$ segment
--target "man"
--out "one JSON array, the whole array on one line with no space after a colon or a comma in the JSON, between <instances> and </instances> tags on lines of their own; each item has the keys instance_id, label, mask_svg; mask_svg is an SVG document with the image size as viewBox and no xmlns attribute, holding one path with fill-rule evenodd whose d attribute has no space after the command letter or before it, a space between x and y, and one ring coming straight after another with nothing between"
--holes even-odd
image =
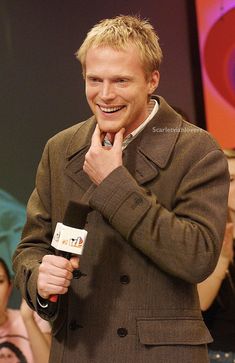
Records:
<instances>
[{"instance_id":1,"label":"man","mask_svg":"<svg viewBox=\"0 0 235 363\"><path fill-rule=\"evenodd\" d=\"M160 65L162 54L156 33L148 22L132 16L119 16L104 20L92 28L76 55L82 65L86 86L86 97L95 116L58 134L47 143L38 169L36 185L28 204L28 219L23 233L23 237L14 257L14 268L16 272L16 281L28 303L44 317L52 320L54 333L50 362L156 362L203 363L208 361L206 344L212 340L202 320L198 299L196 284L206 278L214 269L218 257L226 219L226 202L229 181L226 161L221 151L208 133L188 123L168 105L162 97L152 95L158 86ZM71 201L76 201L82 212L84 205L90 206L86 227L88 235L83 254L80 259L73 257L69 260L56 254L50 245L56 223L62 221L67 207ZM49 300L51 295L60 295L59 300L51 310ZM76 279L71 279L78 266L81 270Z\"/></svg>"}]
</instances>

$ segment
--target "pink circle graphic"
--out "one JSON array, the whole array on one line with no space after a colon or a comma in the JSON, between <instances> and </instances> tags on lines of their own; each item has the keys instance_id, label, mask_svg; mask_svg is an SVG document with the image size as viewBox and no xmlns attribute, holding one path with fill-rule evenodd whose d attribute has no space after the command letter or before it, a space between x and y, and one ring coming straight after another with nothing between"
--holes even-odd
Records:
<instances>
[{"instance_id":1,"label":"pink circle graphic","mask_svg":"<svg viewBox=\"0 0 235 363\"><path fill-rule=\"evenodd\" d=\"M216 21L216 22L211 28L207 36L204 47L203 54L205 67L209 78L213 85L222 97L231 105L235 108L235 8L233 8Z\"/></svg>"}]
</instances>

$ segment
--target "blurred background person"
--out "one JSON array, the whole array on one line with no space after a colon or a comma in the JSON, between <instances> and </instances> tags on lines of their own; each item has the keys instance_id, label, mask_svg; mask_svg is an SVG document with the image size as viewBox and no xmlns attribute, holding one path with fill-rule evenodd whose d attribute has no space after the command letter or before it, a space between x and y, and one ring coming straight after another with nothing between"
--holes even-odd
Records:
<instances>
[{"instance_id":1,"label":"blurred background person","mask_svg":"<svg viewBox=\"0 0 235 363\"><path fill-rule=\"evenodd\" d=\"M26 219L26 207L22 204L11 195L2 189L0 189L0 255L4 260L8 267L8 268L12 274L12 269L11 265L12 257L14 251L21 237L21 233Z\"/></svg>"},{"instance_id":2,"label":"blurred background person","mask_svg":"<svg viewBox=\"0 0 235 363\"><path fill-rule=\"evenodd\" d=\"M21 237L22 230L26 219L26 207L22 204L10 194L4 190L0 188L0 255L7 265L8 268L11 275L13 274L12 267L12 256ZM13 288L12 291L11 296L8 303L8 307L15 308L19 308L21 301L21 295L17 289Z\"/></svg>"},{"instance_id":3,"label":"blurred background person","mask_svg":"<svg viewBox=\"0 0 235 363\"><path fill-rule=\"evenodd\" d=\"M216 267L213 273L204 281L198 285L198 289L201 308L203 312L204 319L214 340L209 346L209 354L211 363L218 362L235 363L235 268L234 261L235 257L234 253L235 231L235 150L229 150L224 150L226 157L227 155L230 177L230 185L228 201L228 221L226 227L221 253Z\"/></svg>"},{"instance_id":4,"label":"blurred background person","mask_svg":"<svg viewBox=\"0 0 235 363\"><path fill-rule=\"evenodd\" d=\"M14 310L7 307L12 288L10 273L6 263L1 257L0 259L0 363L25 363L47 363L49 359L51 336L51 328L48 322L40 318L36 313L32 311L23 299L19 310Z\"/></svg>"}]
</instances>

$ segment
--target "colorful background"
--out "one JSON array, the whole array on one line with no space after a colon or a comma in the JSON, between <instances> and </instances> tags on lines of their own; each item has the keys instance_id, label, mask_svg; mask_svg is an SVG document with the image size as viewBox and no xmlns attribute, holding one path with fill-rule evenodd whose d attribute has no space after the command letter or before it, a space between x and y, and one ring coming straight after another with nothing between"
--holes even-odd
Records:
<instances>
[{"instance_id":1,"label":"colorful background","mask_svg":"<svg viewBox=\"0 0 235 363\"><path fill-rule=\"evenodd\" d=\"M223 148L235 148L235 0L195 0L200 55L205 111L206 125L209 132L211 132Z\"/></svg>"}]
</instances>

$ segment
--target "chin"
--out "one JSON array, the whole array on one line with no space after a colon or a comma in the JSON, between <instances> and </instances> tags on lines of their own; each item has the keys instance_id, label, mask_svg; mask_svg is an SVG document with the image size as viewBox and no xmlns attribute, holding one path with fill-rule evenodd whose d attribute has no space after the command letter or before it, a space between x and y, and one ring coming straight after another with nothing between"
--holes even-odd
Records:
<instances>
[{"instance_id":1,"label":"chin","mask_svg":"<svg viewBox=\"0 0 235 363\"><path fill-rule=\"evenodd\" d=\"M99 122L98 120L98 124L101 132L105 132L105 133L109 132L110 133L117 133L121 128L121 126L115 125L116 126L112 125L106 123L108 122L101 122L103 121Z\"/></svg>"}]
</instances>

